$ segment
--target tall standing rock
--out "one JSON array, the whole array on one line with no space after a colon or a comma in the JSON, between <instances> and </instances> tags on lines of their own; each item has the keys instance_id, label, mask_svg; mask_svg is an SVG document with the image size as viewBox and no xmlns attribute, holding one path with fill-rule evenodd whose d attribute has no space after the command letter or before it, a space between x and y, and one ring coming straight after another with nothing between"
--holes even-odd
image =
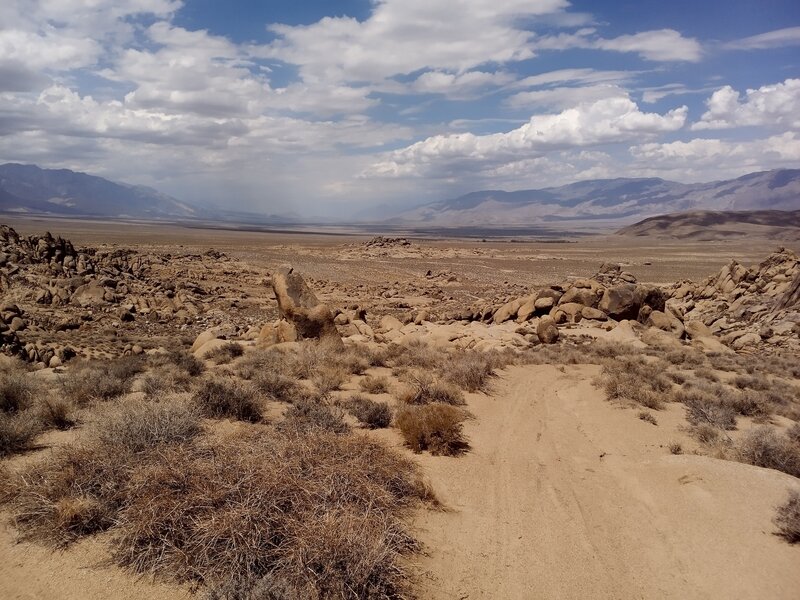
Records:
<instances>
[{"instance_id":1,"label":"tall standing rock","mask_svg":"<svg viewBox=\"0 0 800 600\"><path fill-rule=\"evenodd\" d=\"M280 316L295 325L299 338L316 338L340 346L343 342L334 322L334 316L331 310L325 305L321 303L299 274L290 266L282 266L272 276L271 282L278 305Z\"/></svg>"}]
</instances>

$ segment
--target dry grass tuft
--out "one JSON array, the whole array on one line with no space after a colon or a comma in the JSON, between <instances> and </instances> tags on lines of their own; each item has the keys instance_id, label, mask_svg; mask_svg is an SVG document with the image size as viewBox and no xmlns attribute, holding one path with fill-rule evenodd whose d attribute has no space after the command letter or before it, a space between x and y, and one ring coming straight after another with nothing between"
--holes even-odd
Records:
<instances>
[{"instance_id":1,"label":"dry grass tuft","mask_svg":"<svg viewBox=\"0 0 800 600\"><path fill-rule=\"evenodd\" d=\"M393 414L392 410L386 402L377 402L360 395L353 395L345 404L348 412L358 419L362 424L371 429L385 428L389 426L391 422Z\"/></svg>"},{"instance_id":2,"label":"dry grass tuft","mask_svg":"<svg viewBox=\"0 0 800 600\"><path fill-rule=\"evenodd\" d=\"M34 439L43 430L40 423L30 412L26 412L19 414L7 414L0 411L0 456L5 456L25 451L32 448Z\"/></svg>"},{"instance_id":3,"label":"dry grass tuft","mask_svg":"<svg viewBox=\"0 0 800 600\"><path fill-rule=\"evenodd\" d=\"M37 406L38 419L44 428L49 429L68 430L75 426L77 422L77 418L75 414L75 409L69 401L58 398L48 398L41 401Z\"/></svg>"},{"instance_id":4,"label":"dry grass tuft","mask_svg":"<svg viewBox=\"0 0 800 600\"><path fill-rule=\"evenodd\" d=\"M390 390L390 384L387 378L382 376L376 376L368 375L359 381L359 388L364 392L374 394L388 393Z\"/></svg>"},{"instance_id":5,"label":"dry grass tuft","mask_svg":"<svg viewBox=\"0 0 800 600\"><path fill-rule=\"evenodd\" d=\"M638 418L641 420L657 426L658 423L655 417L650 413L646 411L640 411L638 414Z\"/></svg>"},{"instance_id":6,"label":"dry grass tuft","mask_svg":"<svg viewBox=\"0 0 800 600\"><path fill-rule=\"evenodd\" d=\"M108 361L85 362L74 365L61 379L61 384L64 397L76 406L82 407L93 401L103 401L115 398L130 391L131 382L134 377L145 369L145 360L139 357L130 356Z\"/></svg>"},{"instance_id":7,"label":"dry grass tuft","mask_svg":"<svg viewBox=\"0 0 800 600\"><path fill-rule=\"evenodd\" d=\"M786 432L787 437L794 443L800 444L800 423L794 423Z\"/></svg>"},{"instance_id":8,"label":"dry grass tuft","mask_svg":"<svg viewBox=\"0 0 800 600\"><path fill-rule=\"evenodd\" d=\"M395 418L395 424L400 430L408 446L417 453L426 450L435 455L445 455L452 456L461 454L468 449L468 445L463 435L463 423L467 417L466 411L450 405L437 403L418 406L404 406L398 409Z\"/></svg>"},{"instance_id":9,"label":"dry grass tuft","mask_svg":"<svg viewBox=\"0 0 800 600\"><path fill-rule=\"evenodd\" d=\"M183 443L200 434L202 430L199 414L194 406L175 400L168 400L163 402L140 401L132 401L110 407L94 419L92 430L93 436L106 446L113 446L129 453L139 453L154 447L169 444Z\"/></svg>"},{"instance_id":10,"label":"dry grass tuft","mask_svg":"<svg viewBox=\"0 0 800 600\"><path fill-rule=\"evenodd\" d=\"M731 405L718 397L701 389L692 389L692 390L680 392L677 397L687 408L687 419L692 425L707 424L723 430L736 430L736 412Z\"/></svg>"},{"instance_id":11,"label":"dry grass tuft","mask_svg":"<svg viewBox=\"0 0 800 600\"><path fill-rule=\"evenodd\" d=\"M720 429L707 423L700 423L697 425L693 426L690 430L691 435L698 441L703 444L710 445L717 443L720 438Z\"/></svg>"},{"instance_id":12,"label":"dry grass tuft","mask_svg":"<svg viewBox=\"0 0 800 600\"><path fill-rule=\"evenodd\" d=\"M498 355L471 351L469 352L461 352L451 357L443 367L445 378L450 382L469 392L487 391L490 379L494 374L496 368L505 364Z\"/></svg>"},{"instance_id":13,"label":"dry grass tuft","mask_svg":"<svg viewBox=\"0 0 800 600\"><path fill-rule=\"evenodd\" d=\"M260 396L256 388L249 384L233 378L222 378L224 379L205 380L196 391L193 396L193 401L202 415L213 418L228 418L256 423L262 420L262 405Z\"/></svg>"},{"instance_id":14,"label":"dry grass tuft","mask_svg":"<svg viewBox=\"0 0 800 600\"><path fill-rule=\"evenodd\" d=\"M463 394L460 389L451 383L440 379L425 372L419 371L410 371L405 373L404 379L411 386L402 390L397 399L402 403L414 405L422 405L432 403L440 403L454 405L462 405L466 403Z\"/></svg>"},{"instance_id":15,"label":"dry grass tuft","mask_svg":"<svg viewBox=\"0 0 800 600\"><path fill-rule=\"evenodd\" d=\"M348 381L350 373L339 365L327 365L320 368L312 374L311 379L319 393L324 395L336 390L339 390L344 383Z\"/></svg>"},{"instance_id":16,"label":"dry grass tuft","mask_svg":"<svg viewBox=\"0 0 800 600\"><path fill-rule=\"evenodd\" d=\"M637 404L655 410L661 410L666 397L665 391L671 390L672 384L661 372L653 371L650 366L633 360L621 360L605 364L602 373L602 383L608 399L614 401L619 401L630 404Z\"/></svg>"},{"instance_id":17,"label":"dry grass tuft","mask_svg":"<svg viewBox=\"0 0 800 600\"><path fill-rule=\"evenodd\" d=\"M108 441L95 440L84 445L62 449L47 463L36 463L14 480L9 501L16 524L26 536L62 545L98 531L111 530L114 562L138 573L150 573L160 578L206 585L211 598L405 598L407 577L401 557L417 547L404 522L409 508L432 499L428 487L423 483L413 462L367 438L316 431L308 435L295 431L283 433L260 430L223 438L166 444L135 454Z\"/></svg>"},{"instance_id":18,"label":"dry grass tuft","mask_svg":"<svg viewBox=\"0 0 800 600\"><path fill-rule=\"evenodd\" d=\"M205 364L183 348L178 348L170 351L164 354L155 354L148 357L148 362L154 367L162 367L168 365L173 365L190 377L197 377L203 374L205 370Z\"/></svg>"},{"instance_id":19,"label":"dry grass tuft","mask_svg":"<svg viewBox=\"0 0 800 600\"><path fill-rule=\"evenodd\" d=\"M342 411L338 408L329 406L324 400L320 399L304 399L290 406L284 416L284 421L279 424L280 429L288 431L298 431L321 430L337 434L350 433L350 426L344 421Z\"/></svg>"},{"instance_id":20,"label":"dry grass tuft","mask_svg":"<svg viewBox=\"0 0 800 600\"><path fill-rule=\"evenodd\" d=\"M20 413L30 408L34 403L40 393L40 387L32 380L23 373L12 372L10 373L2 373L0 379L0 412L9 415Z\"/></svg>"},{"instance_id":21,"label":"dry grass tuft","mask_svg":"<svg viewBox=\"0 0 800 600\"><path fill-rule=\"evenodd\" d=\"M681 444L677 442L672 442L674 443L670 443L668 447L671 454L676 455L684 454L683 453L683 449Z\"/></svg>"},{"instance_id":22,"label":"dry grass tuft","mask_svg":"<svg viewBox=\"0 0 800 600\"><path fill-rule=\"evenodd\" d=\"M738 441L734 450L734 457L741 462L765 468L775 469L796 477L800 477L800 445L793 442L788 438L777 433L773 428L766 426L760 426L745 433L743 437Z\"/></svg>"},{"instance_id":23,"label":"dry grass tuft","mask_svg":"<svg viewBox=\"0 0 800 600\"><path fill-rule=\"evenodd\" d=\"M800 543L800 494L796 491L791 491L788 501L783 505L779 507L775 518L775 522L779 529L779 534L792 544Z\"/></svg>"},{"instance_id":24,"label":"dry grass tuft","mask_svg":"<svg viewBox=\"0 0 800 600\"><path fill-rule=\"evenodd\" d=\"M242 356L244 353L244 348L239 342L229 342L229 343L222 345L207 353L205 357L206 358L219 365L232 363L231 362L235 359Z\"/></svg>"}]
</instances>

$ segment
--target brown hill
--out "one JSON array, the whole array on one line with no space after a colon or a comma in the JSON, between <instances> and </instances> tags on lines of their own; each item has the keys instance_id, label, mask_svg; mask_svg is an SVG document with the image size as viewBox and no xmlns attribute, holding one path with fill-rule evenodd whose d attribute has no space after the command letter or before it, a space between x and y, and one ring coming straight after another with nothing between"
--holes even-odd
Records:
<instances>
[{"instance_id":1,"label":"brown hill","mask_svg":"<svg viewBox=\"0 0 800 600\"><path fill-rule=\"evenodd\" d=\"M698 211L668 214L649 218L619 230L615 234L630 236L651 236L698 240L699 241L727 239L737 237L766 237L778 240L800 241L800 211L762 210L764 211Z\"/></svg>"}]
</instances>

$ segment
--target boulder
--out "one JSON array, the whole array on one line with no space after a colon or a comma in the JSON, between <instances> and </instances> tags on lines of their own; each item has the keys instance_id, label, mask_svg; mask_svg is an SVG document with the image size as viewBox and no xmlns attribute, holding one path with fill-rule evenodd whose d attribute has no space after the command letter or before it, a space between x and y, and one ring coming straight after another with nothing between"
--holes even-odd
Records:
<instances>
[{"instance_id":1,"label":"boulder","mask_svg":"<svg viewBox=\"0 0 800 600\"><path fill-rule=\"evenodd\" d=\"M83 307L104 304L106 301L106 290L96 282L92 282L87 284L82 285L76 289L72 296L71 300L73 304Z\"/></svg>"},{"instance_id":2,"label":"boulder","mask_svg":"<svg viewBox=\"0 0 800 600\"><path fill-rule=\"evenodd\" d=\"M279 311L281 317L294 324L299 338L317 338L341 347L342 340L334 322L334 316L331 310L319 301L313 292L307 285L300 274L295 272L291 266L285 266L278 269L273 275L271 281Z\"/></svg>"},{"instance_id":3,"label":"boulder","mask_svg":"<svg viewBox=\"0 0 800 600\"><path fill-rule=\"evenodd\" d=\"M519 310L527 300L527 298L519 298L508 302L500 307L494 314L493 321L495 324L499 324L509 320L517 315Z\"/></svg>"},{"instance_id":4,"label":"boulder","mask_svg":"<svg viewBox=\"0 0 800 600\"><path fill-rule=\"evenodd\" d=\"M680 339L683 335L685 330L683 325L678 319L671 315L658 310L652 310L646 320L645 325L659 329L663 331L670 332Z\"/></svg>"},{"instance_id":5,"label":"boulder","mask_svg":"<svg viewBox=\"0 0 800 600\"><path fill-rule=\"evenodd\" d=\"M713 334L709 327L705 325L702 321L696 320L688 320L683 323L687 336L692 340L705 337L713 337Z\"/></svg>"},{"instance_id":6,"label":"boulder","mask_svg":"<svg viewBox=\"0 0 800 600\"><path fill-rule=\"evenodd\" d=\"M637 290L637 286L628 283L614 286L606 289L599 303L598 308L609 316L616 319L636 319L638 315L641 303Z\"/></svg>"},{"instance_id":7,"label":"boulder","mask_svg":"<svg viewBox=\"0 0 800 600\"><path fill-rule=\"evenodd\" d=\"M749 332L734 340L731 344L731 347L735 350L740 350L748 346L758 345L761 341L761 338L758 333L754 332Z\"/></svg>"},{"instance_id":8,"label":"boulder","mask_svg":"<svg viewBox=\"0 0 800 600\"><path fill-rule=\"evenodd\" d=\"M552 344L559 340L559 331L553 319L549 317L543 317L538 324L536 333L540 341L545 344Z\"/></svg>"},{"instance_id":9,"label":"boulder","mask_svg":"<svg viewBox=\"0 0 800 600\"><path fill-rule=\"evenodd\" d=\"M385 315L380 319L378 330L381 332L386 332L394 330L399 330L403 327L403 323L395 317L390 315Z\"/></svg>"},{"instance_id":10,"label":"boulder","mask_svg":"<svg viewBox=\"0 0 800 600\"><path fill-rule=\"evenodd\" d=\"M578 287L578 283L566 291L559 301L559 305L571 303L576 303L585 306L595 307L598 305L600 289L595 289L584 287Z\"/></svg>"},{"instance_id":11,"label":"boulder","mask_svg":"<svg viewBox=\"0 0 800 600\"><path fill-rule=\"evenodd\" d=\"M589 319L601 321L605 321L609 318L604 312L596 308L585 306L581 309L581 314L584 319Z\"/></svg>"},{"instance_id":12,"label":"boulder","mask_svg":"<svg viewBox=\"0 0 800 600\"><path fill-rule=\"evenodd\" d=\"M216 338L208 341L203 344L196 349L193 350L193 355L197 358L201 359L218 349L224 347L230 343L228 340Z\"/></svg>"}]
</instances>

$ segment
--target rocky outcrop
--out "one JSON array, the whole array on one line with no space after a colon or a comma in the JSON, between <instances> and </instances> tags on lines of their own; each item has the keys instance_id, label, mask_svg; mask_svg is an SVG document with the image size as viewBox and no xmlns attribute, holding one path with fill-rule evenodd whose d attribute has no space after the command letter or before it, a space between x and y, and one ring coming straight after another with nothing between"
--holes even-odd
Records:
<instances>
[{"instance_id":1,"label":"rocky outcrop","mask_svg":"<svg viewBox=\"0 0 800 600\"><path fill-rule=\"evenodd\" d=\"M314 338L338 345L342 344L341 337L335 325L333 312L325 305L319 302L316 296L300 275L291 266L284 266L277 270L272 276L271 282L277 303L280 316L293 324L300 339Z\"/></svg>"}]
</instances>

